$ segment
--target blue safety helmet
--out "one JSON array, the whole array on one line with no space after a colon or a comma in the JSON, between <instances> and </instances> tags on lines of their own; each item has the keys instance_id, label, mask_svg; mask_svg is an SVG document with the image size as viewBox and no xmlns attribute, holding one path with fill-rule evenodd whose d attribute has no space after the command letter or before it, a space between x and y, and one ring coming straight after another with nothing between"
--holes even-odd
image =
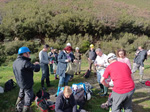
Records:
<instances>
[{"instance_id":1,"label":"blue safety helmet","mask_svg":"<svg viewBox=\"0 0 150 112\"><path fill-rule=\"evenodd\" d=\"M18 51L18 54L26 53L27 52L31 52L28 47L20 47Z\"/></svg>"}]
</instances>

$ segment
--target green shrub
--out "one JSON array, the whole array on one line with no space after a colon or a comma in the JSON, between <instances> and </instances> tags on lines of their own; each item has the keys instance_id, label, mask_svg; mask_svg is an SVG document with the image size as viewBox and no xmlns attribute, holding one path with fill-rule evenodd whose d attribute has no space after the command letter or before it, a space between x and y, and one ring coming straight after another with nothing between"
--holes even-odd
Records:
<instances>
[{"instance_id":1,"label":"green shrub","mask_svg":"<svg viewBox=\"0 0 150 112\"><path fill-rule=\"evenodd\" d=\"M6 60L5 49L4 44L3 46L1 42L0 45L0 65L2 65L5 61Z\"/></svg>"},{"instance_id":2,"label":"green shrub","mask_svg":"<svg viewBox=\"0 0 150 112\"><path fill-rule=\"evenodd\" d=\"M5 48L6 54L7 55L12 56L10 55L17 54L18 53L18 49L24 45L25 41L11 41L13 42L8 42L4 43L6 50Z\"/></svg>"}]
</instances>

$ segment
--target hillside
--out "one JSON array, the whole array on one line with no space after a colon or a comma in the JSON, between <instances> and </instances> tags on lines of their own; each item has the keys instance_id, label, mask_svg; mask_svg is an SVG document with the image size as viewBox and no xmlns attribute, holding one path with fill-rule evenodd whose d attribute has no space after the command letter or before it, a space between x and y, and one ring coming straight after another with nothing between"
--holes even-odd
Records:
<instances>
[{"instance_id":1,"label":"hillside","mask_svg":"<svg viewBox=\"0 0 150 112\"><path fill-rule=\"evenodd\" d=\"M89 44L93 43L97 47L101 47L105 53L114 52L119 48L124 48L128 54L132 54L137 48L140 45L146 49L150 49L150 43L149 39L150 35L150 10L148 7L149 1L143 0L140 4L140 0L125 0L127 1L119 0L37 0L12 0L8 2L1 2L0 7L0 13L2 17L2 24L0 24L0 41L3 42L6 52L12 52L5 55L11 55L16 54L16 50L12 51L9 51L10 47L16 49L23 45L28 45L26 44L16 44L10 42L15 40L24 41L33 41L40 38L40 44L47 43L54 47L58 49L62 49L67 41L68 42L72 43L73 47L77 46L81 48L81 52L85 52L88 48ZM9 43L5 42L9 41ZM5 46L10 45L12 46Z\"/></svg>"}]
</instances>

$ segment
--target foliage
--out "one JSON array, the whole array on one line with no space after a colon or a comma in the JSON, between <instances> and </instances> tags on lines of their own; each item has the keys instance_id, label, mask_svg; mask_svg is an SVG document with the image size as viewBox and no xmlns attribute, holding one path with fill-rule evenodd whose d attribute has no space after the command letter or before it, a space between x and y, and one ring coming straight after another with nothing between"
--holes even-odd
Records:
<instances>
[{"instance_id":1,"label":"foliage","mask_svg":"<svg viewBox=\"0 0 150 112\"><path fill-rule=\"evenodd\" d=\"M2 65L5 61L6 60L5 49L4 44L3 46L1 42L0 45L0 65Z\"/></svg>"},{"instance_id":2,"label":"foliage","mask_svg":"<svg viewBox=\"0 0 150 112\"><path fill-rule=\"evenodd\" d=\"M95 1L89 0L84 0L80 1L80 0L71 1L65 0L67 1L61 0L52 1L44 0L25 0L27 1L19 0L13 0L6 4L1 6L0 10L2 17L2 23L0 26L0 36L6 39L13 40L16 36L20 40L30 40L36 38L42 39L46 37L52 39L57 40L58 44L64 43L69 35L82 35L83 37L87 34L92 36L94 38L103 38L103 36L113 34L124 32L132 33L136 35L145 35L150 36L149 29L150 31L150 23L149 19L141 17L143 15L136 16L125 10L127 6L123 6L117 7L111 6L113 3L105 1L99 0L101 1L93 0ZM136 9L129 9L134 11ZM118 38L120 37L115 37Z\"/></svg>"}]
</instances>

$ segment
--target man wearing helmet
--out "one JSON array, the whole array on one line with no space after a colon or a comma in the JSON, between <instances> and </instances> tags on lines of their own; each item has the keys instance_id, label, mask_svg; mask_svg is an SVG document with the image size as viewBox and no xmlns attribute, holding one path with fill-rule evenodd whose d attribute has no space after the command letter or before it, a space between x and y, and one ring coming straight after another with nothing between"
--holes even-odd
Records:
<instances>
[{"instance_id":1,"label":"man wearing helmet","mask_svg":"<svg viewBox=\"0 0 150 112\"><path fill-rule=\"evenodd\" d=\"M85 53L86 57L87 55L89 65L89 69L90 71L93 64L93 68L95 76L96 76L96 68L94 64L94 62L96 58L96 56L97 56L95 51L94 46L92 43L90 46L90 50Z\"/></svg>"},{"instance_id":2,"label":"man wearing helmet","mask_svg":"<svg viewBox=\"0 0 150 112\"><path fill-rule=\"evenodd\" d=\"M36 62L33 64L29 61L31 60L30 57L30 51L28 47L23 47L19 48L18 52L18 56L16 60L14 61L13 66L13 70L17 83L18 84L20 88L19 95L16 103L16 107L20 101L23 100L24 100L24 103L23 112L28 112L30 109L31 102L34 100L34 95L32 87L33 87L33 71L36 72L38 72L40 70L40 66L38 62Z\"/></svg>"},{"instance_id":3,"label":"man wearing helmet","mask_svg":"<svg viewBox=\"0 0 150 112\"><path fill-rule=\"evenodd\" d=\"M112 108L112 112L120 112L122 107L123 109L124 107L125 112L132 112L132 96L134 92L135 88L134 82L131 75L132 74L130 69L128 65L125 63L124 63L117 61L117 58L115 54L113 53L109 53L107 59L110 64L105 70L103 77L101 78L101 82L104 86L109 87L109 84L106 83L105 80L106 79L110 76L112 80L114 85L112 93L112 101L113 99Z\"/></svg>"}]
</instances>

